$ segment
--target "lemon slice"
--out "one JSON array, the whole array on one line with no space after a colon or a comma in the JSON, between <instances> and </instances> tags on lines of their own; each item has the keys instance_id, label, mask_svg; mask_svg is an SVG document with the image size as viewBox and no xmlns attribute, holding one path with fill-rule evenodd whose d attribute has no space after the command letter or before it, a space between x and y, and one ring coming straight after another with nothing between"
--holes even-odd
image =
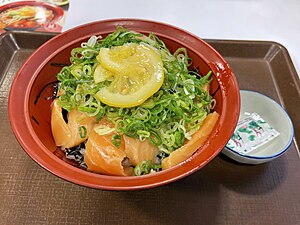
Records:
<instances>
[{"instance_id":1,"label":"lemon slice","mask_svg":"<svg viewBox=\"0 0 300 225\"><path fill-rule=\"evenodd\" d=\"M94 81L96 84L102 82L106 80L110 80L111 77L113 77L113 73L111 71L107 70L100 64L99 63L95 69L94 74Z\"/></svg>"},{"instance_id":2,"label":"lemon slice","mask_svg":"<svg viewBox=\"0 0 300 225\"><path fill-rule=\"evenodd\" d=\"M144 44L130 43L110 48L101 48L97 58L99 63L95 70L94 75L95 84L106 80L111 81L110 85L103 88L96 93L96 97L102 102L110 106L117 107L133 107L141 104L160 89L163 83L164 76L163 69L163 64L159 53L151 47Z\"/></svg>"}]
</instances>

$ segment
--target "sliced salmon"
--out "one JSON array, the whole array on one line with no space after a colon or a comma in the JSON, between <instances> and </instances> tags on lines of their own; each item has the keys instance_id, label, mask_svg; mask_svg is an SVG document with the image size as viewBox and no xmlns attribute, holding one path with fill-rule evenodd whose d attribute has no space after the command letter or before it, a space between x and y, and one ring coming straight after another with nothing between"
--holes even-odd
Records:
<instances>
[{"instance_id":1,"label":"sliced salmon","mask_svg":"<svg viewBox=\"0 0 300 225\"><path fill-rule=\"evenodd\" d=\"M89 133L96 122L95 117L90 117L84 113L78 111L74 109L68 113L68 123L66 123L63 117L62 113L62 109L58 103L58 99L55 99L51 106L51 126L52 132L56 145L60 146L64 149L65 148L70 148L76 146L85 141L88 137ZM84 133L86 132L86 135L81 137L80 132L81 126L82 128L81 132Z\"/></svg>"},{"instance_id":2,"label":"sliced salmon","mask_svg":"<svg viewBox=\"0 0 300 225\"><path fill-rule=\"evenodd\" d=\"M122 164L123 161L126 157L124 141L122 139L121 144L119 149L112 142L112 137L116 132L112 132L104 135L100 135L93 129L90 134L88 140L86 144L86 149L84 155L84 160L87 166L87 170L99 173L110 175L116 175L125 176L133 174L133 168L128 167L124 168ZM108 123L104 118L99 124L105 125L109 125L109 121Z\"/></svg>"},{"instance_id":3,"label":"sliced salmon","mask_svg":"<svg viewBox=\"0 0 300 225\"><path fill-rule=\"evenodd\" d=\"M154 145L147 139L143 141L141 141L138 139L130 137L124 135L125 147L125 151L129 160L131 164L135 166L140 162L147 160L152 160L152 162L155 162L156 157L158 153L158 148Z\"/></svg>"},{"instance_id":4,"label":"sliced salmon","mask_svg":"<svg viewBox=\"0 0 300 225\"><path fill-rule=\"evenodd\" d=\"M177 165L187 159L202 146L212 131L217 121L218 121L219 115L217 112L215 112L208 114L208 115L203 122L203 123L197 132L193 134L192 139L189 141L184 145L170 154L169 157L166 158L162 160L162 169L165 170L172 167Z\"/></svg>"}]
</instances>

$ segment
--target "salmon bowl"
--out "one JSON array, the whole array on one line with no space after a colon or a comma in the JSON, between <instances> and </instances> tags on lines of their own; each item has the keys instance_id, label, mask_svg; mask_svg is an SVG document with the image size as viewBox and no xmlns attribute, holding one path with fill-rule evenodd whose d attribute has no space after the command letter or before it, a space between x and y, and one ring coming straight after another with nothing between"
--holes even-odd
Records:
<instances>
[{"instance_id":1,"label":"salmon bowl","mask_svg":"<svg viewBox=\"0 0 300 225\"><path fill-rule=\"evenodd\" d=\"M219 154L230 138L236 126L239 115L240 105L239 88L235 77L227 63L217 51L200 38L179 28L166 24L152 21L135 19L115 19L100 21L79 26L56 36L37 49L27 60L17 73L10 91L8 108L11 125L17 139L28 155L41 166L57 176L73 183L89 187L110 190L135 190L156 187L178 180L202 168ZM71 88L60 88L70 80L58 75L72 67L77 61L82 64L82 52L78 55L77 50L96 43L98 38L102 44L110 37L115 37L118 26L126 29L120 36L136 35L143 40L136 43L132 40L124 46L102 47L91 58L97 61L90 69L84 68L92 77L93 86L102 86L95 95L100 106L106 110L104 116L92 111L96 117L76 125L75 133L71 130L72 114L76 114L71 106L66 119L62 112L63 107L68 108L73 100L79 98L74 96L63 102L63 97ZM174 105L160 107L161 112L169 111L176 112L183 106L187 112L193 110L186 103L191 99L197 99L191 91L197 90L209 98L203 117L190 124L198 128L192 132L181 133L175 137L183 144L174 151L169 145L173 132L174 124L166 130L156 133L149 127L149 134L139 127L146 125L148 120L128 131L123 129L130 119L120 122L120 115L113 117L119 129L112 127L105 119L111 119L115 112L135 110L142 105L144 110L151 108L149 116L155 114L149 104L160 97L161 102L167 102L163 97L168 95L178 97L180 88L182 89L186 102L178 99ZM137 59L143 59L144 55L149 55L143 68L138 70L134 69L134 74L146 74L148 78L129 83L133 85L142 84L141 86L131 86L130 92L122 87L118 93L120 80L119 70L128 71L135 63L128 64L124 67L120 66L120 54L113 62L118 64L112 64L114 53L122 51L122 56L129 54L131 58L137 54ZM183 78L185 83L165 93L162 90L169 78L166 57L179 61L190 71L192 78ZM169 140L166 144L159 142L152 152L161 158L159 164L152 164L146 175L145 164L135 162L134 158L144 157L138 151L158 143L158 140ZM84 138L85 152L81 155L81 147L73 157L66 157L75 145L80 146ZM75 70L69 75L78 80L74 83L84 83L78 79L85 76ZM146 140L136 143L132 137L137 134ZM103 159L109 154L113 156L111 166ZM208 88L198 87L205 78L209 83ZM156 49L149 45L155 40L162 45ZM97 152L103 153L105 149L114 149L101 158ZM168 49L162 55L156 51L162 47ZM204 103L198 100L192 104L203 107ZM111 144L101 147L109 139L115 141ZM151 40L144 37L151 34L155 36ZM199 85L188 89L190 83ZM179 48L183 53L175 55ZM179 121L175 127L183 127ZM184 76L178 72L178 79ZM144 39L148 40L147 44L143 44ZM105 64L107 58L111 64ZM123 162L127 159L129 166ZM145 146L148 141L152 143ZM122 135L116 131L122 131ZM138 95L139 100L135 100Z\"/></svg>"}]
</instances>

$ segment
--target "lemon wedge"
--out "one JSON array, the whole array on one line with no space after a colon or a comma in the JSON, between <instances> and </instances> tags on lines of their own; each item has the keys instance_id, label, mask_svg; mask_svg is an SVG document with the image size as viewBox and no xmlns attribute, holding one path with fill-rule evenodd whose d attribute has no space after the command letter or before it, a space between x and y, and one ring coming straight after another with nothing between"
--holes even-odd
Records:
<instances>
[{"instance_id":1,"label":"lemon wedge","mask_svg":"<svg viewBox=\"0 0 300 225\"><path fill-rule=\"evenodd\" d=\"M102 102L110 106L117 107L123 107L125 108L137 106L141 104L159 90L163 83L164 77L163 63L158 52L150 46L143 44L130 43L110 48L101 48L97 58L98 64L94 72L94 79L95 83L106 81L110 81L109 85L101 89L96 93L96 97Z\"/></svg>"}]
</instances>

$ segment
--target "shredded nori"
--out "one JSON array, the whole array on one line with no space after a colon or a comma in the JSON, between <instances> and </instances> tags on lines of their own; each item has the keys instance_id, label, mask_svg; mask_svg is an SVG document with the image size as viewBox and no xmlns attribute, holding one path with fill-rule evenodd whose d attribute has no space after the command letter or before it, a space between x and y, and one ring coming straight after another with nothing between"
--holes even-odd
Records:
<instances>
[{"instance_id":1,"label":"shredded nori","mask_svg":"<svg viewBox=\"0 0 300 225\"><path fill-rule=\"evenodd\" d=\"M85 146L86 142L84 142L79 145L72 148L68 148L64 150L66 154L66 157L69 159L75 160L79 165L82 169L86 169L87 167L84 161L84 156Z\"/></svg>"}]
</instances>

